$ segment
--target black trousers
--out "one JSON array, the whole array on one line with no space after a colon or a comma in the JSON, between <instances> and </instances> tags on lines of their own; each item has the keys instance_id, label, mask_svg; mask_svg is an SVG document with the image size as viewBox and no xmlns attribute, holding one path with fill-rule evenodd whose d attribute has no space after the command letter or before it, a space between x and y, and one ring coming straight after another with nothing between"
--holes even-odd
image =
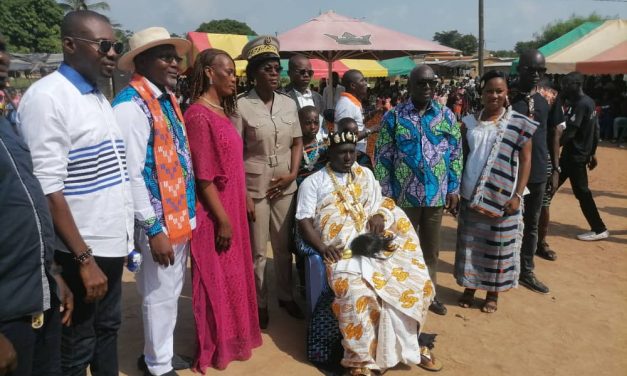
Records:
<instances>
[{"instance_id":1,"label":"black trousers","mask_svg":"<svg viewBox=\"0 0 627 376\"><path fill-rule=\"evenodd\" d=\"M520 275L524 276L534 272L534 256L537 248L538 236L538 227L545 190L546 182L530 183L526 185L530 192L524 199L524 209L523 213L524 229L520 255L521 265Z\"/></svg>"},{"instance_id":2,"label":"black trousers","mask_svg":"<svg viewBox=\"0 0 627 376\"><path fill-rule=\"evenodd\" d=\"M587 166L585 162L577 162L566 156L562 156L560 160L560 167L562 171L559 178L559 187L569 178L575 196L579 202L582 211L592 231L599 233L606 231L606 227L600 216L591 192L588 186Z\"/></svg>"},{"instance_id":3,"label":"black trousers","mask_svg":"<svg viewBox=\"0 0 627 376\"><path fill-rule=\"evenodd\" d=\"M17 354L17 369L7 376L62 376L60 359L61 353L61 319L58 300L53 295L51 303L51 308L44 312L44 325L38 329L32 328L32 316L25 316L11 321L0 321L0 331L12 344Z\"/></svg>"},{"instance_id":4,"label":"black trousers","mask_svg":"<svg viewBox=\"0 0 627 376\"><path fill-rule=\"evenodd\" d=\"M96 262L108 280L108 290L103 299L94 303L84 303L85 291L79 272L79 267L70 254L58 251L55 255L56 262L61 265L63 269L62 275L74 295L74 309L71 327L63 327L61 346L61 364L64 376L85 376L88 365L93 376L118 376L117 333L121 323L121 279L125 257L108 258L104 257L95 257Z\"/></svg>"}]
</instances>

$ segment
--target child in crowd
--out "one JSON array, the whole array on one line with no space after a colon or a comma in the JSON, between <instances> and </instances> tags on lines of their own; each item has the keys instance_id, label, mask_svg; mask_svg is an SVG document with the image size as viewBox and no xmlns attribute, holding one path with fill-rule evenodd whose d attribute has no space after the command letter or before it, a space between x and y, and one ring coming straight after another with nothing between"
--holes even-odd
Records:
<instances>
[{"instance_id":1,"label":"child in crowd","mask_svg":"<svg viewBox=\"0 0 627 376\"><path fill-rule=\"evenodd\" d=\"M317 139L317 135L320 129L320 117L317 109L313 106L305 106L299 110L298 114L302 133L303 145L303 155L296 180L298 185L308 176L324 167L327 161L326 153L327 149L326 141Z\"/></svg>"}]
</instances>

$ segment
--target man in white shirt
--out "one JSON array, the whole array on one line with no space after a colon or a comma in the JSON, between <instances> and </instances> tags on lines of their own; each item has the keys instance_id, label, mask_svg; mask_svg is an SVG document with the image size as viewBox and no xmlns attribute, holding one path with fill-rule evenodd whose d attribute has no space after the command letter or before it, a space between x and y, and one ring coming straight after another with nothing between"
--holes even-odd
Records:
<instances>
[{"instance_id":1,"label":"man in white shirt","mask_svg":"<svg viewBox=\"0 0 627 376\"><path fill-rule=\"evenodd\" d=\"M317 92L311 90L309 86L311 80L314 74L310 60L306 57L302 55L293 55L288 62L288 74L291 83L281 90L294 100L299 111L302 107L312 106L317 109L320 119L320 124L323 124L320 128L316 137L318 141L322 141L326 137L328 133L324 124L322 114L324 109L322 96Z\"/></svg>"},{"instance_id":2,"label":"man in white shirt","mask_svg":"<svg viewBox=\"0 0 627 376\"><path fill-rule=\"evenodd\" d=\"M144 349L143 356L138 363L147 375L177 375L174 369L190 368L181 358L174 359L173 338L177 317L178 301L184 281L192 229L195 228L195 201L194 178L189 147L180 108L172 91L176 86L180 59L191 47L190 41L179 38L171 38L166 28L152 27L137 32L128 40L131 50L119 59L118 67L122 70L135 72L131 81L116 97L113 103L115 116L122 130L128 149L128 165L135 210L135 241L145 260L136 278L138 288L143 300Z\"/></svg>"},{"instance_id":3,"label":"man in white shirt","mask_svg":"<svg viewBox=\"0 0 627 376\"><path fill-rule=\"evenodd\" d=\"M366 154L366 142L365 138L376 130L366 128L364 124L364 116L361 101L367 97L367 83L362 73L358 70L349 70L343 75L342 82L347 91L342 92L335 107L335 121L336 125L342 118L351 118L357 123L358 131L357 135L359 140L356 150Z\"/></svg>"},{"instance_id":4,"label":"man in white shirt","mask_svg":"<svg viewBox=\"0 0 627 376\"><path fill-rule=\"evenodd\" d=\"M341 93L345 91L345 87L340 84L340 80L339 76L337 72L332 72L332 85L328 85L324 88L322 96L323 100L323 106L324 110L332 110L336 108L336 104L340 97Z\"/></svg>"},{"instance_id":5,"label":"man in white shirt","mask_svg":"<svg viewBox=\"0 0 627 376\"><path fill-rule=\"evenodd\" d=\"M75 296L75 306L71 326L63 328L61 363L64 375L84 375L86 368L90 365L92 375L118 375L117 346L117 332L121 323L121 278L125 259L132 247L133 214L131 193L126 169L125 144L109 103L95 84L100 77L111 77L117 56L124 46L116 40L110 22L106 17L91 11L74 11L64 17L61 27L64 62L57 71L34 83L23 96L18 111L18 128L31 151L34 171L48 200L57 236L55 260L62 266L62 275Z\"/></svg>"}]
</instances>

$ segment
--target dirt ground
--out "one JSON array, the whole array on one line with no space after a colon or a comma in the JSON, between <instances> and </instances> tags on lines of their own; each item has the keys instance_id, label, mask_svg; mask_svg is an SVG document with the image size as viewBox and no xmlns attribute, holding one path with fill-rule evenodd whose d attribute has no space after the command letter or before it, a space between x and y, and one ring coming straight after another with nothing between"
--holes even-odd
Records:
<instances>
[{"instance_id":1,"label":"dirt ground","mask_svg":"<svg viewBox=\"0 0 627 376\"><path fill-rule=\"evenodd\" d=\"M599 167L590 173L590 185L602 217L612 236L606 241L587 243L576 240L574 235L589 230L568 182L563 186L553 201L549 243L558 254L557 261L551 262L536 258L536 275L551 288L550 295L536 294L522 287L501 295L498 313L485 315L478 308L464 309L455 304L463 288L456 285L452 275L453 269L456 221L448 215L443 222L441 259L439 270L439 297L449 307L447 316L429 315L424 331L438 334L435 353L445 366L439 375L627 375L627 150L603 143L598 150ZM263 346L255 350L250 361L231 363L225 371L210 370L207 374L244 375L318 375L322 373L306 362L305 346L306 322L292 319L273 302L270 308L270 325L263 333ZM120 368L122 375L140 375L134 364L143 347L140 302L132 275L127 272L124 276L123 307L123 322L119 340ZM194 322L191 309L191 291L188 274L180 305L175 347L177 353L194 355ZM430 374L416 367L398 366L386 375ZM192 371L179 371L179 375L193 375Z\"/></svg>"}]
</instances>

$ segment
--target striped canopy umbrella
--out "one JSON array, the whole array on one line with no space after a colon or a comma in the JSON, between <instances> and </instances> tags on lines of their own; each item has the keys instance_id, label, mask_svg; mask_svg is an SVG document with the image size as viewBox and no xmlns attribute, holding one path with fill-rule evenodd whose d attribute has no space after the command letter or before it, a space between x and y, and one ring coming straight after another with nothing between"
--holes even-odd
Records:
<instances>
[{"instance_id":1,"label":"striped canopy umbrella","mask_svg":"<svg viewBox=\"0 0 627 376\"><path fill-rule=\"evenodd\" d=\"M587 22L549 43L539 49L545 56L546 60L547 73L563 74L575 71L585 74L627 74L627 20L620 19L597 22ZM517 60L512 65L512 72L516 72Z\"/></svg>"},{"instance_id":2,"label":"striped canopy umbrella","mask_svg":"<svg viewBox=\"0 0 627 376\"><path fill-rule=\"evenodd\" d=\"M416 65L410 57L404 57L396 58L379 61L364 59L343 59L334 61L332 67L340 76L349 69L357 69L361 71L365 77L384 77L408 74ZM190 32L187 37L192 43L192 50L188 59L190 63L184 67L185 69L192 64L199 52L209 48L213 48L222 49L234 58L240 55L242 49L245 44L257 36L248 36L229 34L221 34L194 32ZM327 76L328 67L328 63L319 59L310 59L314 73L314 78L318 79ZM236 74L239 76L244 76L247 63L245 60L236 60ZM282 59L281 64L284 69L282 76L287 76L288 59Z\"/></svg>"}]
</instances>

